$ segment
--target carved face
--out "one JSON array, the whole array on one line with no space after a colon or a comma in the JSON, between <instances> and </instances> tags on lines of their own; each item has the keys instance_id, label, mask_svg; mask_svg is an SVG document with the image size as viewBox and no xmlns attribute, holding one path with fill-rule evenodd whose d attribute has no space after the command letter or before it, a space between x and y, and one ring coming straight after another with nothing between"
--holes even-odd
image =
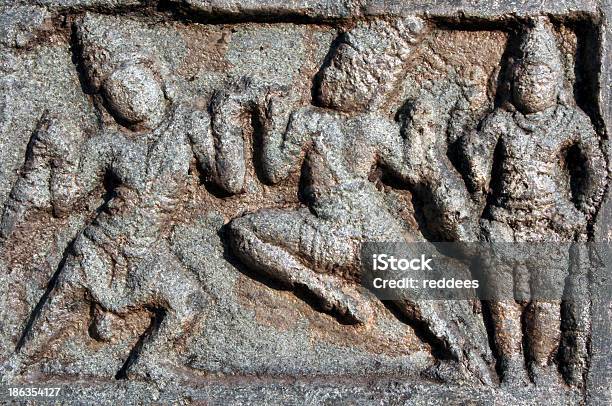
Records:
<instances>
[{"instance_id":1,"label":"carved face","mask_svg":"<svg viewBox=\"0 0 612 406\"><path fill-rule=\"evenodd\" d=\"M165 116L166 108L166 99L162 88L158 80L150 69L141 65L127 65L116 70L105 80L102 86L102 93L107 103L108 108L115 118L129 126L137 126L152 129L159 125Z\"/></svg>"},{"instance_id":2,"label":"carved face","mask_svg":"<svg viewBox=\"0 0 612 406\"><path fill-rule=\"evenodd\" d=\"M322 106L348 112L357 112L366 110L379 86L377 81L369 71L372 67L366 66L361 55L353 48L347 44L341 43L337 49L329 66L325 67L322 72L320 85L317 91L318 102Z\"/></svg>"},{"instance_id":3,"label":"carved face","mask_svg":"<svg viewBox=\"0 0 612 406\"><path fill-rule=\"evenodd\" d=\"M550 67L540 64L536 65L528 64L519 64L515 69L513 88L513 94L514 104L524 113L528 114L543 111L556 104L559 90L559 80L558 73L554 72Z\"/></svg>"}]
</instances>

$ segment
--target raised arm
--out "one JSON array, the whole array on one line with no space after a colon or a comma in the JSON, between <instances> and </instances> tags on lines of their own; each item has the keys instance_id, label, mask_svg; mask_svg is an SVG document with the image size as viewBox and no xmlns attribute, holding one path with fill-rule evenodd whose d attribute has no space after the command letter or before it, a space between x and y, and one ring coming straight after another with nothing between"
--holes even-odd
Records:
<instances>
[{"instance_id":1,"label":"raised arm","mask_svg":"<svg viewBox=\"0 0 612 406\"><path fill-rule=\"evenodd\" d=\"M381 120L376 122L374 127L371 131L377 135L379 139L378 144L378 154L379 164L392 176L403 182L413 185L417 183L421 177L419 171L421 153L423 147L420 139L409 132L402 131L400 124L388 121Z\"/></svg>"},{"instance_id":2,"label":"raised arm","mask_svg":"<svg viewBox=\"0 0 612 406\"><path fill-rule=\"evenodd\" d=\"M0 238L8 238L19 223L31 208L49 207L51 198L48 186L51 171L49 155L49 128L51 121L45 113L41 119L35 132L31 137L26 150L26 158L19 175L4 206L0 227Z\"/></svg>"},{"instance_id":3,"label":"raised arm","mask_svg":"<svg viewBox=\"0 0 612 406\"><path fill-rule=\"evenodd\" d=\"M112 170L112 162L117 153L118 134L102 134L77 143L78 150L73 152L69 161L64 163L55 170L52 175L50 188L53 193L52 205L57 216L66 216L69 211L79 200L84 198L101 185L106 174Z\"/></svg>"},{"instance_id":4,"label":"raised arm","mask_svg":"<svg viewBox=\"0 0 612 406\"><path fill-rule=\"evenodd\" d=\"M266 98L263 110L260 114L263 122L264 132L262 143L262 166L265 178L272 183L276 183L287 177L292 169L298 162L305 148L312 136L320 129L322 116L314 107L309 106L290 112L290 105L286 98L270 94Z\"/></svg>"},{"instance_id":5,"label":"raised arm","mask_svg":"<svg viewBox=\"0 0 612 406\"><path fill-rule=\"evenodd\" d=\"M501 135L505 133L505 123L504 116L505 112L497 111L488 116L482 123L479 130L470 132L461 137L459 144L462 163L462 168L466 175L468 186L471 192L481 196L487 193L489 186L494 157L494 152L498 141Z\"/></svg>"},{"instance_id":6,"label":"raised arm","mask_svg":"<svg viewBox=\"0 0 612 406\"><path fill-rule=\"evenodd\" d=\"M38 128L31 138L27 150L25 163L5 205L0 226L0 235L4 238L8 238L16 226L20 223L30 210L51 208L55 216L60 217L66 215L75 200L82 196L82 192L92 180L89 173L96 171L93 167L101 148L94 148L90 157L84 158L83 150L87 144L84 140L84 134L74 123L52 116L45 114L41 120Z\"/></svg>"},{"instance_id":7,"label":"raised arm","mask_svg":"<svg viewBox=\"0 0 612 406\"><path fill-rule=\"evenodd\" d=\"M244 132L243 127L248 121L243 119L253 110L257 96L254 91L245 86L217 91L213 96L210 107L211 115L212 154L208 162L209 178L225 191L232 194L242 192L244 185L246 170L244 145ZM206 148L211 148L205 142ZM203 129L198 130L203 133Z\"/></svg>"},{"instance_id":8,"label":"raised arm","mask_svg":"<svg viewBox=\"0 0 612 406\"><path fill-rule=\"evenodd\" d=\"M428 224L428 231L442 241L472 242L476 241L474 204L459 174L455 169L447 156L447 144L445 136L427 111L415 111L410 122L406 125L401 137L399 133L399 125L389 123L376 129L379 134L386 134L381 145L380 156L381 164L390 171L392 175L408 183L413 193L419 195L427 208Z\"/></svg>"}]
</instances>

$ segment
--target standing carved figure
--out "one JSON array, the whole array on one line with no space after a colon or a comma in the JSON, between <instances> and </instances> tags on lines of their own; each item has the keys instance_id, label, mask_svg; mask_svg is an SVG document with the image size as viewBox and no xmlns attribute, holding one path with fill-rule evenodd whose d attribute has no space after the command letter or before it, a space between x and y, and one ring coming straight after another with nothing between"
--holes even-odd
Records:
<instances>
[{"instance_id":1,"label":"standing carved figure","mask_svg":"<svg viewBox=\"0 0 612 406\"><path fill-rule=\"evenodd\" d=\"M303 191L310 206L296 210L266 209L233 220L229 225L229 240L234 253L246 264L264 275L293 289L304 289L316 298L321 309L352 323L365 323L370 317L367 302L362 299L354 287L360 280L359 244L368 241L389 242L414 240L388 208L381 193L369 179L373 168L379 166L390 175L410 184L425 184L430 186L434 202L445 211L452 210L462 213L469 197L455 194L454 189L428 183L422 177L427 171L419 171L411 154L411 139L403 138L400 124L385 117L381 112L381 106L392 90L405 67L415 43L425 29L422 21L414 17L393 22L377 21L362 24L345 33L333 51L329 65L323 68L315 85L317 106L307 106L291 111L287 96L273 90L263 97L255 85L252 96L248 96L249 88L245 88L238 99L257 100L263 105L260 117L264 128L261 163L264 177L271 183L276 183L287 177L295 166L304 158L302 166ZM453 358L482 380L488 380L488 368L484 360L488 351L486 337L475 317L464 324L450 322L436 310L433 303L414 304L406 302L398 305L404 313L425 323ZM463 223L454 216L441 216L448 238L453 239L462 232Z\"/></svg>"},{"instance_id":2,"label":"standing carved figure","mask_svg":"<svg viewBox=\"0 0 612 406\"><path fill-rule=\"evenodd\" d=\"M139 51L113 52L106 48L106 44L90 32L95 26L85 17L77 28L82 61L89 83L103 103L115 123L103 126L98 134L86 138L75 125L69 126L60 118L46 117L32 138L22 176L17 182L3 214L1 232L7 238L31 208L50 206L58 217L69 213L74 204L105 183L110 186L105 204L98 209L95 217L76 237L62 263L55 286L49 297L31 320L32 330L25 333L18 346L21 355L31 359L52 330L61 335L62 319L85 298L96 307L91 333L94 338L105 341L112 337L111 315L122 315L135 309L149 309L157 314L158 331L143 346L138 362L144 373L155 373L159 360L168 358L166 347L183 335L194 322L203 305L203 298L197 277L186 269L174 255L165 238L172 232L171 213L180 202L189 180L189 168L194 155L202 169L221 186L227 182L223 180L224 173L216 171L214 149L208 113L175 105L164 81L161 63ZM40 189L52 191L48 197L40 199ZM126 364L117 376L124 377L130 365Z\"/></svg>"},{"instance_id":3,"label":"standing carved figure","mask_svg":"<svg viewBox=\"0 0 612 406\"><path fill-rule=\"evenodd\" d=\"M561 57L549 22L544 18L532 20L522 39L519 57L511 68L511 105L495 109L482 123L479 131L467 135L462 141L469 182L474 191L487 199L481 225L482 239L493 244L492 262L488 264L488 286L496 297L489 304L494 327L494 341L500 357L503 381L509 384L524 382L527 377L524 367L526 358L531 378L537 382L556 379L555 358L560 340L561 316L560 305L565 281L569 271L568 244L558 244L582 239L588 221L595 212L603 195L606 176L606 164L598 137L587 115L569 101L563 90L563 71ZM534 296L528 301L514 299L521 275L528 275L527 297ZM550 250L544 255L531 255L538 246ZM523 322L526 336L522 336Z\"/></svg>"}]
</instances>

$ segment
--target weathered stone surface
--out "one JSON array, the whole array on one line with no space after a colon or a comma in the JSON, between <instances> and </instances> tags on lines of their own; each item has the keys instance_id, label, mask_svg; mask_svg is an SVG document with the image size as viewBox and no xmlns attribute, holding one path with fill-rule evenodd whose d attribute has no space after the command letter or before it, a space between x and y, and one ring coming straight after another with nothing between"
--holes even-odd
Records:
<instances>
[{"instance_id":1,"label":"weathered stone surface","mask_svg":"<svg viewBox=\"0 0 612 406\"><path fill-rule=\"evenodd\" d=\"M319 0L312 1L294 0L283 1L281 0L249 0L245 1L235 0L172 0L170 2L193 12L198 12L208 16L223 15L230 17L246 18L259 15L283 17L281 16L296 16L312 18L331 18L335 19L348 18L357 15L362 5L359 0L343 0L339 1Z\"/></svg>"},{"instance_id":2,"label":"weathered stone surface","mask_svg":"<svg viewBox=\"0 0 612 406\"><path fill-rule=\"evenodd\" d=\"M4 385L61 386L67 403L241 403L301 404L342 403L607 404L611 393L609 252L611 211L608 191L611 65L610 46L612 5L609 1L423 2L362 0L330 1L171 0L167 1L26 0L0 2L0 382ZM360 286L359 247L364 241L596 242L594 248L567 255L567 266L550 273L552 279L584 282L578 302L382 301ZM503 251L490 263L492 283L504 281L511 297L517 263L509 264ZM569 264L583 264L586 274L575 274Z\"/></svg>"}]
</instances>

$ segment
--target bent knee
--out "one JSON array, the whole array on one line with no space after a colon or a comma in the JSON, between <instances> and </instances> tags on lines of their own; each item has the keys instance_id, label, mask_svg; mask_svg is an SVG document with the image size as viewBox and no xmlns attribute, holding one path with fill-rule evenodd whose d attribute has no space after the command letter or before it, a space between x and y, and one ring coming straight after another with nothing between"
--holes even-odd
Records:
<instances>
[{"instance_id":1,"label":"bent knee","mask_svg":"<svg viewBox=\"0 0 612 406\"><path fill-rule=\"evenodd\" d=\"M252 237L254 233L254 226L251 220L251 215L245 215L245 216L233 219L230 223L227 224L227 234L229 238L233 241L241 241Z\"/></svg>"},{"instance_id":2,"label":"bent knee","mask_svg":"<svg viewBox=\"0 0 612 406\"><path fill-rule=\"evenodd\" d=\"M241 255L249 254L252 249L252 243L256 240L255 227L251 219L251 215L247 215L232 220L227 226L227 231L226 233L230 247L236 254Z\"/></svg>"},{"instance_id":3,"label":"bent knee","mask_svg":"<svg viewBox=\"0 0 612 406\"><path fill-rule=\"evenodd\" d=\"M250 213L234 219L227 225L229 237L235 237L242 240L247 239L252 239L256 237L264 238L270 231L275 228L274 225L278 223L279 219L273 215L277 212L269 210Z\"/></svg>"}]
</instances>

